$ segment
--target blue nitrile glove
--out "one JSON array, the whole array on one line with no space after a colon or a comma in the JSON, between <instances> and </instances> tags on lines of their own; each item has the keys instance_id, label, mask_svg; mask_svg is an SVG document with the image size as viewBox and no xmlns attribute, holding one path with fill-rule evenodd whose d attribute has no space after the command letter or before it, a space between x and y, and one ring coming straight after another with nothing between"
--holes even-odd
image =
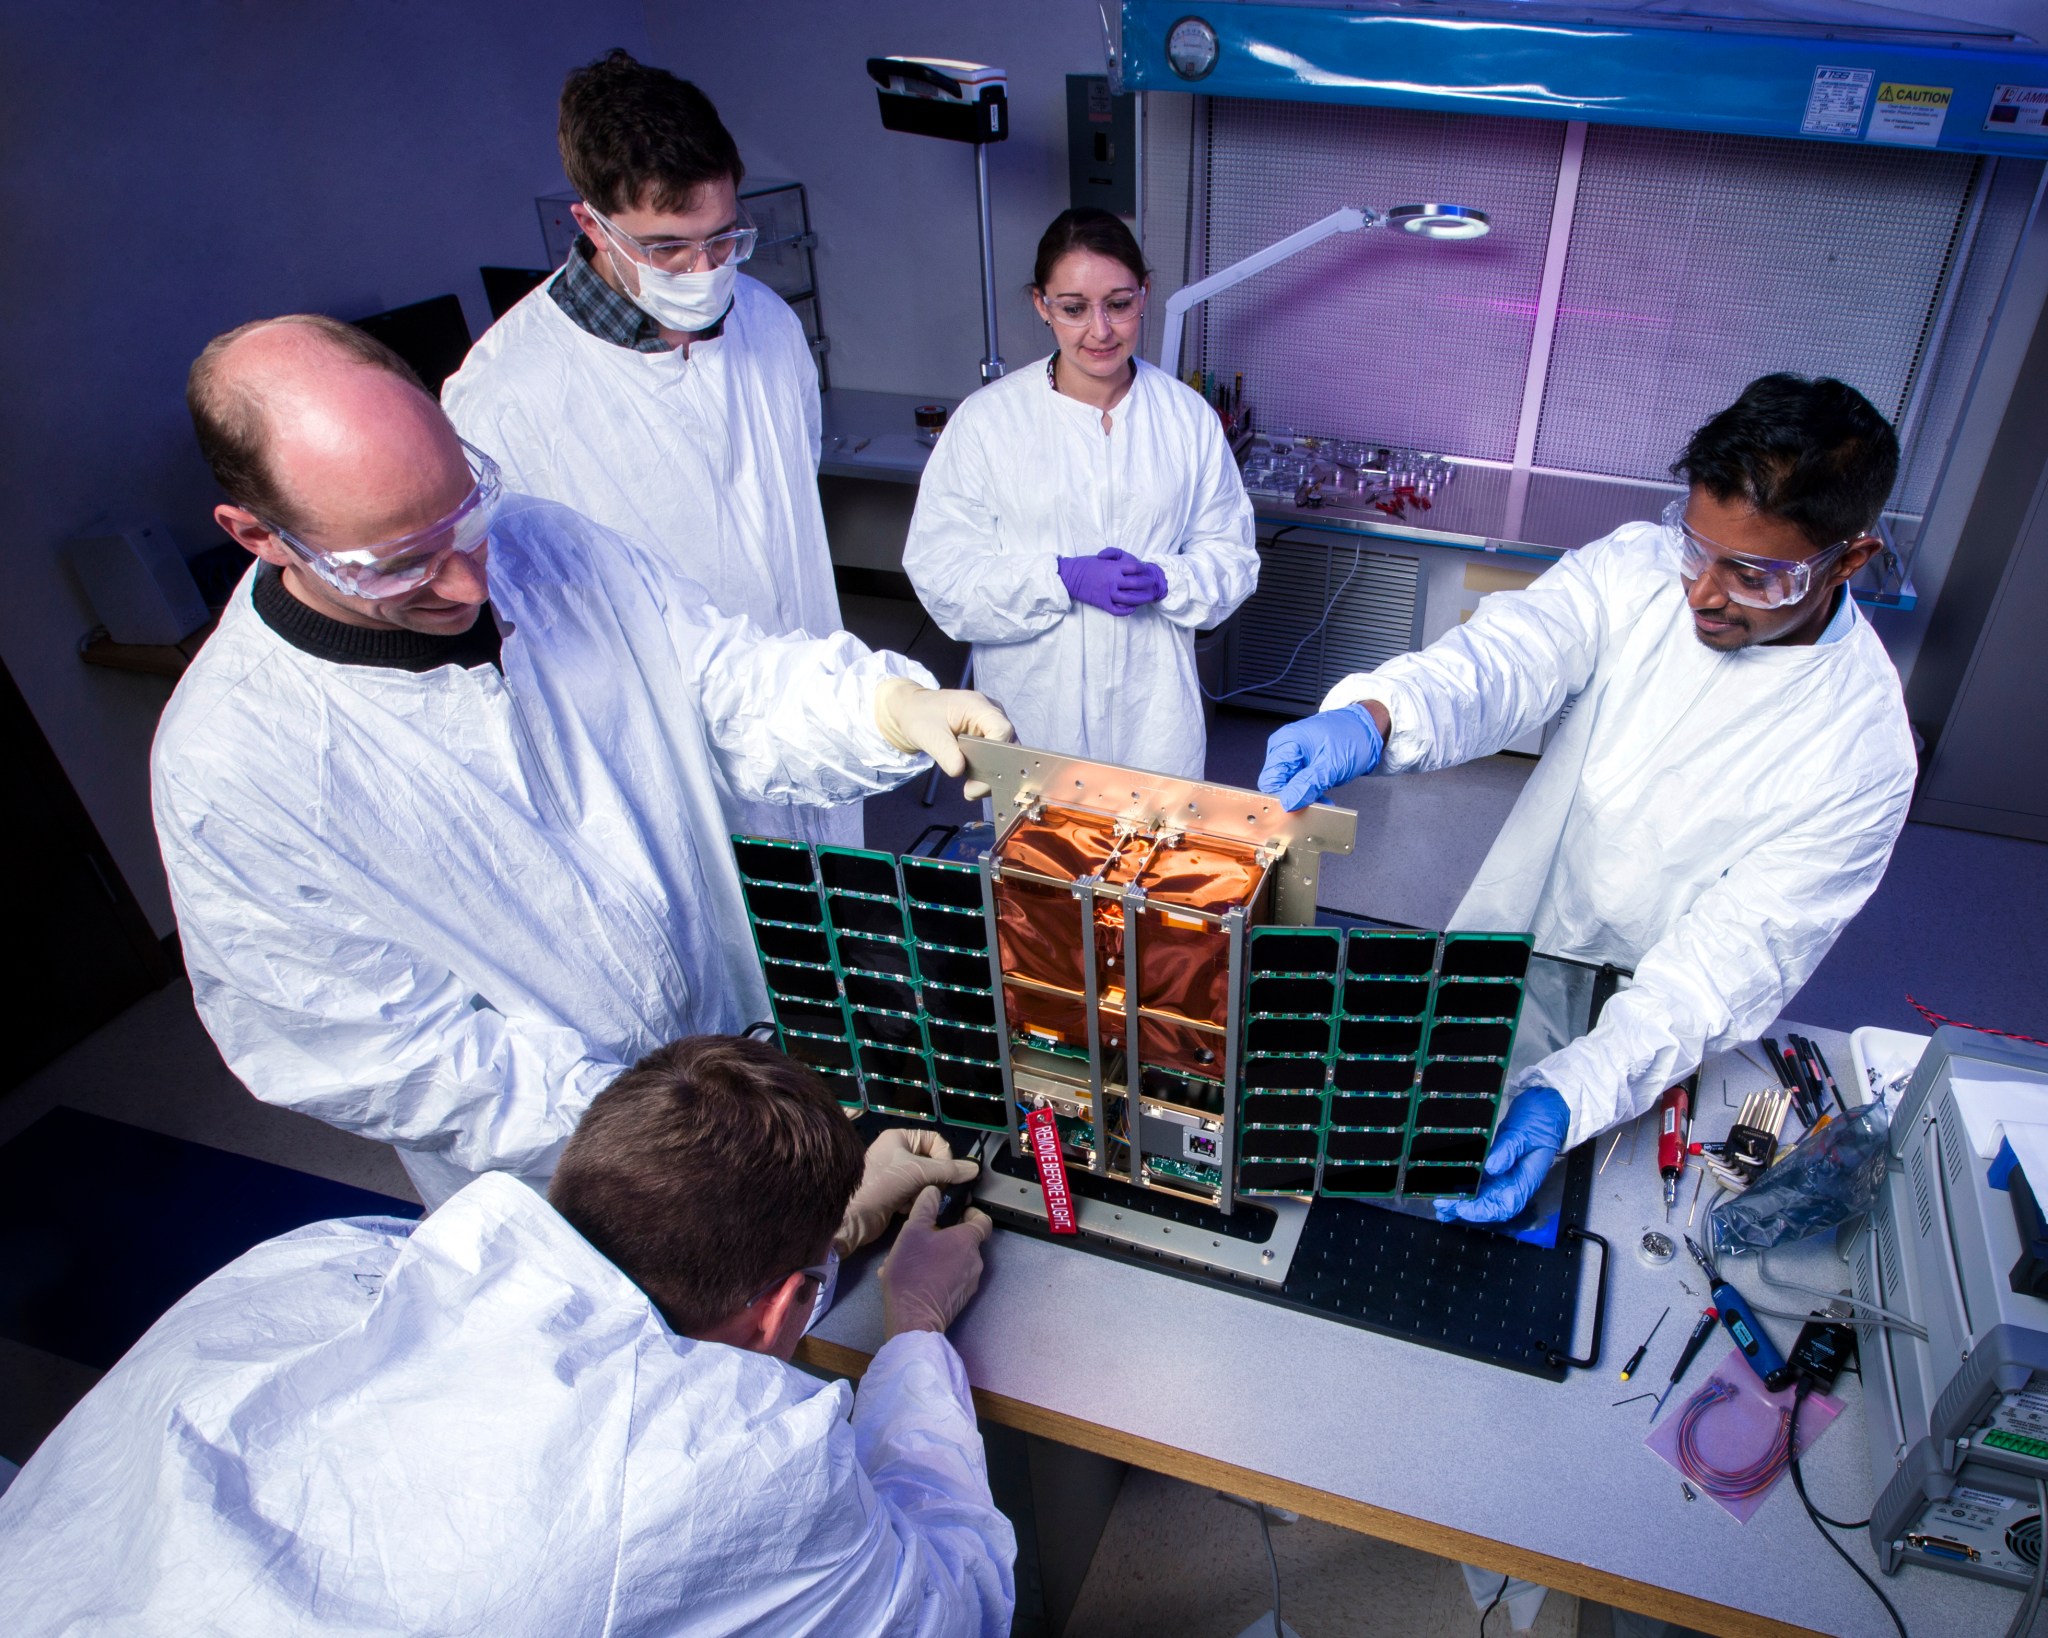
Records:
<instances>
[{"instance_id":1,"label":"blue nitrile glove","mask_svg":"<svg viewBox=\"0 0 2048 1638\"><path fill-rule=\"evenodd\" d=\"M1353 704L1320 713L1277 730L1268 739L1266 759L1256 785L1260 792L1279 795L1286 810L1297 811L1321 799L1329 790L1372 772L1379 764L1385 746L1379 730L1363 704Z\"/></svg>"},{"instance_id":2,"label":"blue nitrile glove","mask_svg":"<svg viewBox=\"0 0 2048 1638\"><path fill-rule=\"evenodd\" d=\"M1067 556L1057 559L1057 571L1071 598L1122 617L1165 594L1164 577L1148 563L1118 548L1106 547L1094 556Z\"/></svg>"},{"instance_id":3,"label":"blue nitrile glove","mask_svg":"<svg viewBox=\"0 0 2048 1638\"><path fill-rule=\"evenodd\" d=\"M1522 1091L1505 1114L1484 1162L1485 1181L1478 1195L1469 1200L1437 1199L1433 1208L1440 1222L1494 1223L1512 1220L1527 1207L1560 1152L1569 1130L1570 1114L1561 1093L1547 1086L1531 1085Z\"/></svg>"}]
</instances>

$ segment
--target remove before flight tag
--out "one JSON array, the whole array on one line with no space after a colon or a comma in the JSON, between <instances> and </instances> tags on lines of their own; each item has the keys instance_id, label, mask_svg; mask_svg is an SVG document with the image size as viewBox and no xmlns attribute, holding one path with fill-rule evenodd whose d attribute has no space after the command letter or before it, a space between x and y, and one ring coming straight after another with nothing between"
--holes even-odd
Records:
<instances>
[{"instance_id":1,"label":"remove before flight tag","mask_svg":"<svg viewBox=\"0 0 2048 1638\"><path fill-rule=\"evenodd\" d=\"M1056 1234L1076 1234L1077 1228L1054 1112L1047 1107L1032 1110L1026 1117L1026 1134L1038 1171L1046 1207L1049 1229Z\"/></svg>"}]
</instances>

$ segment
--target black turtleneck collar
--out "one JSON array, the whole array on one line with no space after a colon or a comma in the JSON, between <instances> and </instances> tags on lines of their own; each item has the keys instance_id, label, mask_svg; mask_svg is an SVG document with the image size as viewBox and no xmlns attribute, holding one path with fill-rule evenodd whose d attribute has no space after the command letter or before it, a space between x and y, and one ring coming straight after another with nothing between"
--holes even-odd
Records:
<instances>
[{"instance_id":1,"label":"black turtleneck collar","mask_svg":"<svg viewBox=\"0 0 2048 1638\"><path fill-rule=\"evenodd\" d=\"M269 629L292 646L318 659L339 664L389 668L420 674L450 663L466 667L500 664L501 635L489 603L483 605L474 624L460 635L446 636L387 627L360 627L338 621L298 600L285 585L280 570L270 563L261 563L251 597L257 613Z\"/></svg>"}]
</instances>

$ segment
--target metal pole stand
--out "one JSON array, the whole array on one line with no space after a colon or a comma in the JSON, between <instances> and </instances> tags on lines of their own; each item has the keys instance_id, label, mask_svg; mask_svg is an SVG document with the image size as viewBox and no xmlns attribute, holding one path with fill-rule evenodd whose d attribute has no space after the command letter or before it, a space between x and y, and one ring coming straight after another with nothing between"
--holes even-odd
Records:
<instances>
[{"instance_id":1,"label":"metal pole stand","mask_svg":"<svg viewBox=\"0 0 2048 1638\"><path fill-rule=\"evenodd\" d=\"M990 191L986 144L979 141L974 144L977 172L980 264L982 279L984 315L985 354L980 364L981 381L986 384L1005 376L1005 366L998 349L996 292L995 288Z\"/></svg>"}]
</instances>

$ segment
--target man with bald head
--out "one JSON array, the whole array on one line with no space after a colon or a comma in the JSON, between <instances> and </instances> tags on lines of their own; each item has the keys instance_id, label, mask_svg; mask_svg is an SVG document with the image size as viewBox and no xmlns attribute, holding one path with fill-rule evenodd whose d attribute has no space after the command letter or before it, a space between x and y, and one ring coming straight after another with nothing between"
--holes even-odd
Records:
<instances>
[{"instance_id":1,"label":"man with bald head","mask_svg":"<svg viewBox=\"0 0 2048 1638\"><path fill-rule=\"evenodd\" d=\"M738 1031L767 1010L721 812L727 799L847 804L906 780L933 758L950 774L964 771L956 733L1008 737L1009 725L981 695L934 689L922 668L851 638L774 637L711 606L704 589L628 540L563 507L504 492L493 463L461 440L403 362L364 332L318 317L289 315L217 337L193 365L187 396L202 447L226 496L216 520L259 559L166 708L151 760L154 812L198 1010L229 1065L256 1095L392 1144L430 1207L480 1172L502 1169L543 1187L582 1109L626 1065L679 1034Z\"/></svg>"}]
</instances>

